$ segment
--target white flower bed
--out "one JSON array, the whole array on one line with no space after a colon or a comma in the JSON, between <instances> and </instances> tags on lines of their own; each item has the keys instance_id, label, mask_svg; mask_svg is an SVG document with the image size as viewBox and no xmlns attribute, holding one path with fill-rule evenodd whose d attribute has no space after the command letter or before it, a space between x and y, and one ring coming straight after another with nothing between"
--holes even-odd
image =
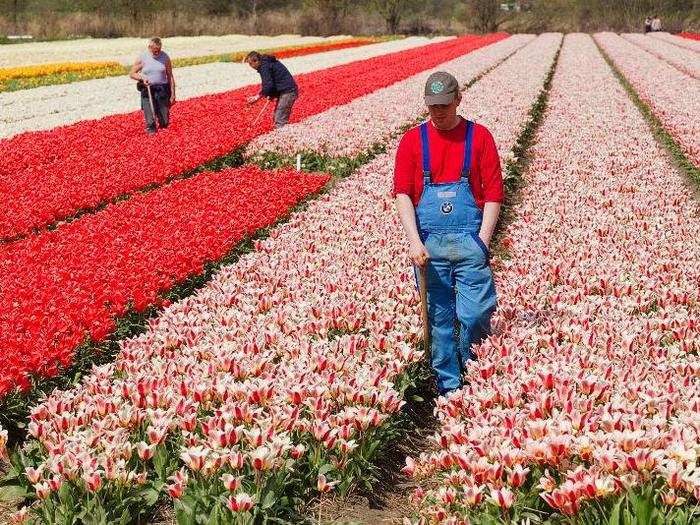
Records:
<instances>
[{"instance_id":1,"label":"white flower bed","mask_svg":"<svg viewBox=\"0 0 700 525\"><path fill-rule=\"evenodd\" d=\"M10 67L65 62L115 61L125 64L131 64L137 55L146 49L148 38L121 38L111 39L85 38L87 39L0 45L0 67ZM164 50L174 57L190 57L266 48L299 45L338 40L349 36L322 37L291 35L264 36L231 34L223 36L173 37L163 38Z\"/></svg>"}]
</instances>

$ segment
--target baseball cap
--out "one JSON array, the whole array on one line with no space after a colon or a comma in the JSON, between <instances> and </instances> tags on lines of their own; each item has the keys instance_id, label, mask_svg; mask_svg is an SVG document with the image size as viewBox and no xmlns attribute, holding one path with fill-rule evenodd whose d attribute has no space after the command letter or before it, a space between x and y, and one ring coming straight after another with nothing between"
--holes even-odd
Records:
<instances>
[{"instance_id":1,"label":"baseball cap","mask_svg":"<svg viewBox=\"0 0 700 525\"><path fill-rule=\"evenodd\" d=\"M459 92L459 85L455 77L449 73L442 71L438 71L430 75L426 81L424 94L426 105L440 105L449 104L453 102Z\"/></svg>"}]
</instances>

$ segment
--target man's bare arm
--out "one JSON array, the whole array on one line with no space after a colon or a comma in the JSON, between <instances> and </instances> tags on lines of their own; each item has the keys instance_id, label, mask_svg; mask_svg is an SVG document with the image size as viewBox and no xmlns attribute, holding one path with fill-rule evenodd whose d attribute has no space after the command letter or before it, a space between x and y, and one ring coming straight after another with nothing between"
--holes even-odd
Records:
<instances>
[{"instance_id":1,"label":"man's bare arm","mask_svg":"<svg viewBox=\"0 0 700 525\"><path fill-rule=\"evenodd\" d=\"M395 201L397 210L403 227L409 242L409 255L413 263L419 266L424 266L428 259L429 255L419 235L415 218L415 209L411 198L405 194L397 194Z\"/></svg>"},{"instance_id":2,"label":"man's bare arm","mask_svg":"<svg viewBox=\"0 0 700 525\"><path fill-rule=\"evenodd\" d=\"M129 75L133 80L145 80L140 72L143 68L143 64L141 59L136 60L131 69Z\"/></svg>"},{"instance_id":3,"label":"man's bare arm","mask_svg":"<svg viewBox=\"0 0 700 525\"><path fill-rule=\"evenodd\" d=\"M497 202L486 202L484 207L483 218L479 236L486 246L489 246L497 223L500 212L501 204Z\"/></svg>"}]
</instances>

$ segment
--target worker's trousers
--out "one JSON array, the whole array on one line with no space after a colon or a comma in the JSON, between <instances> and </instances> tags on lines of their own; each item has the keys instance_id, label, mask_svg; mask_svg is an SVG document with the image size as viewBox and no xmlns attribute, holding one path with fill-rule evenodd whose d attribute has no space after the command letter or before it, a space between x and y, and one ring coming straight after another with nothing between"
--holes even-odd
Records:
<instances>
[{"instance_id":1,"label":"worker's trousers","mask_svg":"<svg viewBox=\"0 0 700 525\"><path fill-rule=\"evenodd\" d=\"M148 92L145 88L141 94L141 106L143 111L146 124L146 129L148 133L154 133L157 131L156 124L156 117L160 128L167 128L169 124L169 114L171 90L168 84L162 85L151 85L151 94L156 115L154 116L151 110Z\"/></svg>"},{"instance_id":2,"label":"worker's trousers","mask_svg":"<svg viewBox=\"0 0 700 525\"><path fill-rule=\"evenodd\" d=\"M490 335L490 319L497 306L496 294L492 273L488 264L488 250L476 233L430 233L424 241L430 258L427 264L426 275L431 341L431 356L432 366L436 373L438 391L442 394L461 387L463 370L469 360L473 358L470 347ZM458 321L459 337L456 337L455 319Z\"/></svg>"},{"instance_id":3,"label":"worker's trousers","mask_svg":"<svg viewBox=\"0 0 700 525\"><path fill-rule=\"evenodd\" d=\"M281 93L277 100L274 112L274 124L276 128L280 128L286 125L289 120L293 106L298 97L298 93L294 90L293 92Z\"/></svg>"}]
</instances>

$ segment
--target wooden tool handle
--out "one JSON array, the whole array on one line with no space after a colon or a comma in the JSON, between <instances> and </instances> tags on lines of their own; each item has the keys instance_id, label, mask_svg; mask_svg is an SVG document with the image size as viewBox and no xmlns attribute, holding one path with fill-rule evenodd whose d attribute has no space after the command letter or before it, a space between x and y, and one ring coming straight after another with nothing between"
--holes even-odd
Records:
<instances>
[{"instance_id":1,"label":"wooden tool handle","mask_svg":"<svg viewBox=\"0 0 700 525\"><path fill-rule=\"evenodd\" d=\"M427 290L426 277L426 269L424 265L419 268L420 279L419 286L421 305L421 312L423 328L423 340L426 351L428 351L430 347L430 328L428 316Z\"/></svg>"}]
</instances>

